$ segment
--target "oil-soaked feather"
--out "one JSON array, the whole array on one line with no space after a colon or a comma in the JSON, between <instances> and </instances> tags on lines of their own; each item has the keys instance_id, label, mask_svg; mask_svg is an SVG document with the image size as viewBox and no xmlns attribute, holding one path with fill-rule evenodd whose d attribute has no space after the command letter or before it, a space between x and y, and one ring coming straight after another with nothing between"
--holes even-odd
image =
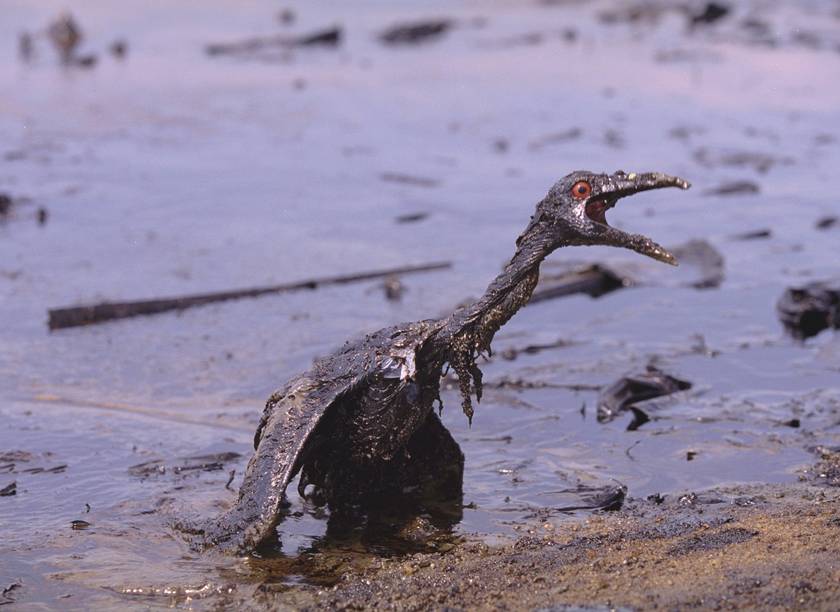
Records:
<instances>
[{"instance_id":1,"label":"oil-soaked feather","mask_svg":"<svg viewBox=\"0 0 840 612\"><path fill-rule=\"evenodd\" d=\"M382 377L384 371L398 373L393 379L414 375L414 356L417 349L437 326L425 321L381 330L354 342L349 342L337 352L316 362L310 371L293 379L281 390L272 395L268 400L254 439L255 453L248 465L236 505L203 530L206 543L241 551L251 550L272 536L280 511L286 487L298 472L307 453L307 445L312 439L317 427L341 399L360 389L365 390L374 377ZM395 387L400 387L399 380L395 380Z\"/></svg>"}]
</instances>

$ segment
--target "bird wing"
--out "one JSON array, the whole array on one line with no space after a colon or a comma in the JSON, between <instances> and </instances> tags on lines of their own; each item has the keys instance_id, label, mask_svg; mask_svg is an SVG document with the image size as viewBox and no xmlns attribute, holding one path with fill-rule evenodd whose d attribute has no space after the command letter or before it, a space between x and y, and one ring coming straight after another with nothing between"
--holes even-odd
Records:
<instances>
[{"instance_id":1,"label":"bird wing","mask_svg":"<svg viewBox=\"0 0 840 612\"><path fill-rule=\"evenodd\" d=\"M316 362L310 371L293 379L281 390L272 395L268 400L254 439L255 453L248 465L236 505L202 529L206 543L242 552L252 550L273 535L286 487L299 470L313 432L339 401L377 376L402 378L414 375L416 349L439 327L439 322L430 320L401 325L384 329L347 344L332 355Z\"/></svg>"},{"instance_id":2,"label":"bird wing","mask_svg":"<svg viewBox=\"0 0 840 612\"><path fill-rule=\"evenodd\" d=\"M260 543L273 535L286 487L300 469L300 460L312 433L337 400L359 384L368 372L363 372L357 377L344 372L326 381L313 370L294 379L269 398L255 436L255 454L249 462L236 505L203 528L205 543L243 552L255 549Z\"/></svg>"}]
</instances>

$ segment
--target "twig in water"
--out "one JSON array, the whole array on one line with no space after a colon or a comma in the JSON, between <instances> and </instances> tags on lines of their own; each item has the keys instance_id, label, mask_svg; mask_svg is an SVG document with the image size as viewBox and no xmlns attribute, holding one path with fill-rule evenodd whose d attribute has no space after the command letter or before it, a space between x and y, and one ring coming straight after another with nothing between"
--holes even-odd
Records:
<instances>
[{"instance_id":1,"label":"twig in water","mask_svg":"<svg viewBox=\"0 0 840 612\"><path fill-rule=\"evenodd\" d=\"M268 294L316 289L324 286L345 284L392 276L433 271L451 268L451 262L436 262L432 263L352 274L318 278L295 282L269 286L177 297L125 302L104 302L96 304L52 309L48 310L49 320L48 325L51 330L80 326L143 315L150 315L235 299L252 298Z\"/></svg>"},{"instance_id":2,"label":"twig in water","mask_svg":"<svg viewBox=\"0 0 840 612\"><path fill-rule=\"evenodd\" d=\"M635 459L632 455L630 451L634 448L639 444L641 443L641 439L637 440L624 451L626 455L629 458L634 461L635 461Z\"/></svg>"}]
</instances>

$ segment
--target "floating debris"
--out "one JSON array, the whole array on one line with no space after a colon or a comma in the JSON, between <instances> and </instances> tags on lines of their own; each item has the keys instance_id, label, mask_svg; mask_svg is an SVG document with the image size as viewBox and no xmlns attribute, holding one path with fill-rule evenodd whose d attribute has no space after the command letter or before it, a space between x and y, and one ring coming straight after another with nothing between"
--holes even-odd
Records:
<instances>
[{"instance_id":1,"label":"floating debris","mask_svg":"<svg viewBox=\"0 0 840 612\"><path fill-rule=\"evenodd\" d=\"M225 464L240 457L240 453L230 452L224 452L213 454L189 457L182 459L180 464L167 467L162 460L154 460L135 465L128 468L129 474L144 480L152 477L165 475L170 472L176 475L193 472L211 472L223 470Z\"/></svg>"},{"instance_id":2,"label":"floating debris","mask_svg":"<svg viewBox=\"0 0 840 612\"><path fill-rule=\"evenodd\" d=\"M645 262L626 265L619 262L609 266L602 264L578 265L559 273L549 273L543 274L529 304L581 293L597 298L619 289L632 287L669 286L691 287L697 289L708 289L720 287L725 278L725 258L713 245L704 240L691 240L669 249L680 264L679 272L671 278L666 279Z\"/></svg>"},{"instance_id":3,"label":"floating debris","mask_svg":"<svg viewBox=\"0 0 840 612\"><path fill-rule=\"evenodd\" d=\"M588 496L584 495L583 498L584 503L580 505L568 506L557 508L558 511L567 512L585 510L597 510L610 512L620 510L623 505L626 498L627 487L620 484L603 489L593 489L593 494ZM586 490L586 487L581 487L574 492L580 493Z\"/></svg>"},{"instance_id":4,"label":"floating debris","mask_svg":"<svg viewBox=\"0 0 840 612\"><path fill-rule=\"evenodd\" d=\"M545 39L545 35L540 32L530 32L506 38L500 41L490 44L489 46L500 48L506 48L518 46L535 46L543 43Z\"/></svg>"},{"instance_id":5,"label":"floating debris","mask_svg":"<svg viewBox=\"0 0 840 612\"><path fill-rule=\"evenodd\" d=\"M688 141L694 137L704 134L706 131L705 127L689 125L680 125L670 129L668 133L668 136L673 139L683 141Z\"/></svg>"},{"instance_id":6,"label":"floating debris","mask_svg":"<svg viewBox=\"0 0 840 612\"><path fill-rule=\"evenodd\" d=\"M0 497L13 496L17 494L17 485L15 480L13 482L6 486L0 489Z\"/></svg>"},{"instance_id":7,"label":"floating debris","mask_svg":"<svg viewBox=\"0 0 840 612\"><path fill-rule=\"evenodd\" d=\"M382 287L384 291L386 299L390 301L400 301L405 291L405 287L398 276L388 276L383 282Z\"/></svg>"},{"instance_id":8,"label":"floating debris","mask_svg":"<svg viewBox=\"0 0 840 612\"><path fill-rule=\"evenodd\" d=\"M750 168L760 174L765 174L776 165L790 165L794 163L790 157L782 157L755 151L726 150L714 151L702 147L693 152L693 159L699 164L705 167L745 167Z\"/></svg>"},{"instance_id":9,"label":"floating debris","mask_svg":"<svg viewBox=\"0 0 840 612\"><path fill-rule=\"evenodd\" d=\"M424 220L429 217L429 212L418 212L416 213L411 213L400 215L395 218L396 223L402 224L413 223L418 222Z\"/></svg>"},{"instance_id":10,"label":"floating debris","mask_svg":"<svg viewBox=\"0 0 840 612\"><path fill-rule=\"evenodd\" d=\"M288 49L298 47L311 47L315 46L336 47L341 43L343 35L343 29L337 25L307 34L298 36L290 36L282 35L259 37L254 37L230 43L213 43L206 45L205 50L208 55L240 55L253 54L272 49Z\"/></svg>"},{"instance_id":11,"label":"floating debris","mask_svg":"<svg viewBox=\"0 0 840 612\"><path fill-rule=\"evenodd\" d=\"M633 416L631 421L627 427L627 431L636 431L643 425L647 423L651 420L648 414L642 409L635 406L629 406L629 410L631 411Z\"/></svg>"},{"instance_id":12,"label":"floating debris","mask_svg":"<svg viewBox=\"0 0 840 612\"><path fill-rule=\"evenodd\" d=\"M696 266L699 271L699 277L683 284L696 289L710 289L719 287L725 278L725 260L722 254L715 247L705 240L691 240L671 250L681 264Z\"/></svg>"},{"instance_id":13,"label":"floating debris","mask_svg":"<svg viewBox=\"0 0 840 612\"><path fill-rule=\"evenodd\" d=\"M7 216L10 213L14 203L14 201L11 196L5 193L0 193L0 218Z\"/></svg>"},{"instance_id":14,"label":"floating debris","mask_svg":"<svg viewBox=\"0 0 840 612\"><path fill-rule=\"evenodd\" d=\"M51 330L94 324L118 319L156 314L224 301L258 297L271 294L316 289L323 286L358 282L400 274L408 274L434 271L452 267L450 262L438 262L355 274L319 278L271 286L204 294L129 302L103 302L96 304L53 309L48 310L48 325Z\"/></svg>"},{"instance_id":15,"label":"floating debris","mask_svg":"<svg viewBox=\"0 0 840 612\"><path fill-rule=\"evenodd\" d=\"M741 29L748 33L755 38L767 39L771 39L772 29L770 24L763 20L753 17L747 17L741 21L739 25Z\"/></svg>"},{"instance_id":16,"label":"floating debris","mask_svg":"<svg viewBox=\"0 0 840 612\"><path fill-rule=\"evenodd\" d=\"M28 62L34 57L36 50L36 42L43 37L49 42L57 54L62 65L86 68L91 68L98 63L98 56L94 53L80 54L79 50L85 38L81 27L76 19L69 12L65 12L53 21L44 29L34 33L22 32L18 39L18 52L22 61ZM110 50L115 57L121 57L125 54L126 44L123 40L113 43Z\"/></svg>"},{"instance_id":17,"label":"floating debris","mask_svg":"<svg viewBox=\"0 0 840 612\"><path fill-rule=\"evenodd\" d=\"M826 216L817 220L815 224L816 229L824 230L828 229L837 225L840 220L835 216Z\"/></svg>"},{"instance_id":18,"label":"floating debris","mask_svg":"<svg viewBox=\"0 0 840 612\"><path fill-rule=\"evenodd\" d=\"M70 63L73 61L77 47L81 43L83 36L81 29L70 13L64 13L48 26L47 31L47 36L50 41L64 63Z\"/></svg>"},{"instance_id":19,"label":"floating debris","mask_svg":"<svg viewBox=\"0 0 840 612\"><path fill-rule=\"evenodd\" d=\"M529 389L538 389L551 388L564 389L574 391L597 391L601 389L601 385L595 385L583 383L556 383L536 380L528 380L520 378L503 377L495 381L483 382L484 386L489 388L522 390ZM585 403L581 410L582 415L585 413Z\"/></svg>"},{"instance_id":20,"label":"floating debris","mask_svg":"<svg viewBox=\"0 0 840 612\"><path fill-rule=\"evenodd\" d=\"M560 144L579 139L583 133L580 128L575 127L564 131L548 134L540 138L529 143L528 146L529 150L536 151L540 150L548 146Z\"/></svg>"},{"instance_id":21,"label":"floating debris","mask_svg":"<svg viewBox=\"0 0 840 612\"><path fill-rule=\"evenodd\" d=\"M708 2L703 8L701 12L691 14L689 17L689 25L691 29L699 26L706 26L716 23L725 17L730 14L731 10L729 6L718 2Z\"/></svg>"},{"instance_id":22,"label":"floating debris","mask_svg":"<svg viewBox=\"0 0 840 612\"><path fill-rule=\"evenodd\" d=\"M340 27L337 26L329 28L293 39L293 46L337 46L341 43L343 32Z\"/></svg>"},{"instance_id":23,"label":"floating debris","mask_svg":"<svg viewBox=\"0 0 840 612\"><path fill-rule=\"evenodd\" d=\"M529 304L580 293L596 298L621 288L633 285L632 281L609 268L599 264L594 264L557 275L544 277L532 295Z\"/></svg>"},{"instance_id":24,"label":"floating debris","mask_svg":"<svg viewBox=\"0 0 840 612\"><path fill-rule=\"evenodd\" d=\"M598 15L599 20L603 23L608 25L623 24L642 24L653 25L657 24L668 9L666 6L649 2L635 2L630 4L618 5L620 8L605 10Z\"/></svg>"},{"instance_id":25,"label":"floating debris","mask_svg":"<svg viewBox=\"0 0 840 612\"><path fill-rule=\"evenodd\" d=\"M513 347L503 350L500 354L503 359L511 361L516 359L520 354L536 354L547 350L551 350L559 348L565 348L575 344L562 338L554 342L542 344L533 344L518 348Z\"/></svg>"},{"instance_id":26,"label":"floating debris","mask_svg":"<svg viewBox=\"0 0 840 612\"><path fill-rule=\"evenodd\" d=\"M0 605L11 604L15 603L16 599L15 598L14 592L19 589L23 587L23 582L19 579L14 582L3 588L0 592Z\"/></svg>"},{"instance_id":27,"label":"floating debris","mask_svg":"<svg viewBox=\"0 0 840 612\"><path fill-rule=\"evenodd\" d=\"M760 229L758 230L754 230L737 234L730 237L734 240L745 241L762 239L766 239L772 237L772 229Z\"/></svg>"},{"instance_id":28,"label":"floating debris","mask_svg":"<svg viewBox=\"0 0 840 612\"><path fill-rule=\"evenodd\" d=\"M626 143L626 140L623 134L618 130L610 128L604 131L604 144L612 148L619 149L624 147Z\"/></svg>"},{"instance_id":29,"label":"floating debris","mask_svg":"<svg viewBox=\"0 0 840 612\"><path fill-rule=\"evenodd\" d=\"M0 454L0 463L13 462L27 462L33 459L33 454L26 451L5 451Z\"/></svg>"},{"instance_id":30,"label":"floating debris","mask_svg":"<svg viewBox=\"0 0 840 612\"><path fill-rule=\"evenodd\" d=\"M98 60L97 56L93 54L90 54L82 56L78 56L73 60L73 64L81 67L88 68L95 66Z\"/></svg>"},{"instance_id":31,"label":"floating debris","mask_svg":"<svg viewBox=\"0 0 840 612\"><path fill-rule=\"evenodd\" d=\"M786 330L793 336L800 339L806 339L816 335L826 329L832 328L836 329L840 328L840 282L813 282L801 287L787 289L776 304L778 314Z\"/></svg>"},{"instance_id":32,"label":"floating debris","mask_svg":"<svg viewBox=\"0 0 840 612\"><path fill-rule=\"evenodd\" d=\"M649 365L644 372L623 377L602 391L599 396L597 407L597 420L601 423L606 423L611 421L622 412L629 410L634 404L686 390L692 387L691 383L674 377L653 366ZM640 416L636 415L635 420L640 420Z\"/></svg>"},{"instance_id":33,"label":"floating debris","mask_svg":"<svg viewBox=\"0 0 840 612\"><path fill-rule=\"evenodd\" d=\"M19 34L18 41L18 52L21 59L25 61L31 60L34 55L34 41L32 35L26 31Z\"/></svg>"},{"instance_id":34,"label":"floating debris","mask_svg":"<svg viewBox=\"0 0 840 612\"><path fill-rule=\"evenodd\" d=\"M509 140L502 138L498 138L493 141L493 147L496 152L501 153L505 153L509 150L510 146Z\"/></svg>"},{"instance_id":35,"label":"floating debris","mask_svg":"<svg viewBox=\"0 0 840 612\"><path fill-rule=\"evenodd\" d=\"M390 172L385 172L380 175L381 179L386 182L397 183L420 187L430 188L440 185L440 181L432 178L419 176L410 175L402 173Z\"/></svg>"},{"instance_id":36,"label":"floating debris","mask_svg":"<svg viewBox=\"0 0 840 612\"><path fill-rule=\"evenodd\" d=\"M109 51L113 57L121 60L124 59L127 54L128 48L128 43L124 40L121 39L113 41L109 47Z\"/></svg>"},{"instance_id":37,"label":"floating debris","mask_svg":"<svg viewBox=\"0 0 840 612\"><path fill-rule=\"evenodd\" d=\"M719 62L721 58L719 54L711 51L703 51L691 49L674 48L676 49L659 50L654 55L654 60L658 62L665 63L688 62L695 63L703 61L710 62Z\"/></svg>"},{"instance_id":38,"label":"floating debris","mask_svg":"<svg viewBox=\"0 0 840 612\"><path fill-rule=\"evenodd\" d=\"M756 194L760 192L760 188L758 184L754 182L746 180L740 180L721 184L717 187L709 189L703 192L704 195L717 196L728 196L739 195Z\"/></svg>"},{"instance_id":39,"label":"floating debris","mask_svg":"<svg viewBox=\"0 0 840 612\"><path fill-rule=\"evenodd\" d=\"M290 25L294 23L296 19L296 15L293 10L289 8L285 8L278 12L277 17L277 21L286 26Z\"/></svg>"},{"instance_id":40,"label":"floating debris","mask_svg":"<svg viewBox=\"0 0 840 612\"><path fill-rule=\"evenodd\" d=\"M453 27L454 21L447 19L439 19L435 20L428 20L410 23L398 24L391 27L382 32L379 37L380 41L387 45L412 45L424 43L432 41L441 37Z\"/></svg>"}]
</instances>

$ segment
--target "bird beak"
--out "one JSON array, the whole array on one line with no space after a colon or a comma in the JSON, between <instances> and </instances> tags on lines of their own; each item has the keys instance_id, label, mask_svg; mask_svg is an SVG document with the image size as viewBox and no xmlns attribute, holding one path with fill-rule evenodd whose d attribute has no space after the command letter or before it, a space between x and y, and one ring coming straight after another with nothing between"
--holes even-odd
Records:
<instances>
[{"instance_id":1,"label":"bird beak","mask_svg":"<svg viewBox=\"0 0 840 612\"><path fill-rule=\"evenodd\" d=\"M646 236L628 233L609 226L606 220L606 212L615 206L619 199L645 191L670 187L685 189L690 188L690 183L684 179L659 173L630 173L618 172L609 176L598 191L588 198L585 205L585 214L595 225L596 243L630 249L659 261L673 265L677 265L676 259L672 253Z\"/></svg>"}]
</instances>

